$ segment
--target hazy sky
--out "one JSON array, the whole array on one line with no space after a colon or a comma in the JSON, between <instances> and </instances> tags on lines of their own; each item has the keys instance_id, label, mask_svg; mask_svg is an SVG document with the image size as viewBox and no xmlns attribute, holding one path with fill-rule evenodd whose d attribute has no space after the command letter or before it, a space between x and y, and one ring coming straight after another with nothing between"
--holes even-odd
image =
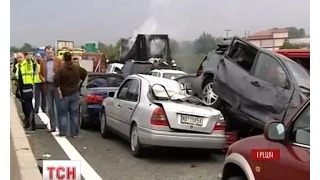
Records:
<instances>
[{"instance_id":1,"label":"hazy sky","mask_svg":"<svg viewBox=\"0 0 320 180\"><path fill-rule=\"evenodd\" d=\"M310 1L306 0L197 0L55 0L51 1L35 0L11 0L11 45L16 45L21 46L25 41L38 46L53 45L56 39L74 40L77 46L89 41L99 41L109 44L114 43L121 37L129 37L136 33L167 33L171 37L180 40L192 40L198 37L203 30L216 36L225 36L223 29L232 29L230 36L235 34L243 36L246 30L250 30L251 33L275 27L295 26L305 28L309 33L310 25Z\"/></svg>"}]
</instances>

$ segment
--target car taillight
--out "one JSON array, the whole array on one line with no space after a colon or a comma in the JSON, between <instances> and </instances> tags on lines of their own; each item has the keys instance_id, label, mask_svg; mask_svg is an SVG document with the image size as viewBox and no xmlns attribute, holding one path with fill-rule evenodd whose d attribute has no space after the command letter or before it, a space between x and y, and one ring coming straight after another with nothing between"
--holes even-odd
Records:
<instances>
[{"instance_id":1,"label":"car taillight","mask_svg":"<svg viewBox=\"0 0 320 180\"><path fill-rule=\"evenodd\" d=\"M225 130L226 128L226 124L224 120L220 120L218 121L217 121L213 129L213 131L218 130Z\"/></svg>"},{"instance_id":2,"label":"car taillight","mask_svg":"<svg viewBox=\"0 0 320 180\"><path fill-rule=\"evenodd\" d=\"M161 126L169 126L168 121L165 114L164 110L160 107L159 107L154 110L150 120L150 122L152 125Z\"/></svg>"},{"instance_id":3,"label":"car taillight","mask_svg":"<svg viewBox=\"0 0 320 180\"><path fill-rule=\"evenodd\" d=\"M103 97L99 95L87 95L85 99L87 103L101 103L103 101Z\"/></svg>"}]
</instances>

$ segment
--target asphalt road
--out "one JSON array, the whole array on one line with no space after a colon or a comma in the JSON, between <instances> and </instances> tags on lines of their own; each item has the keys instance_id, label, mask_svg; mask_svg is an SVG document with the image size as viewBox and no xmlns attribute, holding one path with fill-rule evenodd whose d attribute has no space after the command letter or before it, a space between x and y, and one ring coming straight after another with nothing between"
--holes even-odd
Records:
<instances>
[{"instance_id":1,"label":"asphalt road","mask_svg":"<svg viewBox=\"0 0 320 180\"><path fill-rule=\"evenodd\" d=\"M211 158L200 157L202 153L188 150L183 150L167 151L158 149L150 151L147 157L140 159L134 158L130 153L130 148L128 143L115 136L110 139L104 139L100 136L99 127L93 125L91 129L85 130L80 130L80 135L76 138L63 138L63 143L61 138L49 133L44 129L38 129L35 133L27 135L32 149L39 165L42 166L42 160L79 160L80 156L87 161L88 166L82 166L82 169L92 167L93 171L90 175L89 169L85 177L84 173L82 179L91 180L99 179L94 177L100 176L100 179L106 180L215 180L221 169L224 154L213 154ZM17 106L22 118L20 103L16 101ZM65 141L71 142L71 148ZM80 155L76 157L75 149ZM98 175L93 177L94 172ZM40 116L36 115L39 121Z\"/></svg>"}]
</instances>

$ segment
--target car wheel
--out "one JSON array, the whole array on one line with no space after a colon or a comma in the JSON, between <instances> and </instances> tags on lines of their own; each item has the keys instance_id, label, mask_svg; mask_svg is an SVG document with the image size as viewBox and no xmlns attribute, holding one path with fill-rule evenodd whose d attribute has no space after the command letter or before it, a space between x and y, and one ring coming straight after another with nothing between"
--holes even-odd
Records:
<instances>
[{"instance_id":1,"label":"car wheel","mask_svg":"<svg viewBox=\"0 0 320 180\"><path fill-rule=\"evenodd\" d=\"M84 119L83 118L82 113L81 106L79 106L79 122L78 122L81 129L86 129L88 125Z\"/></svg>"},{"instance_id":2,"label":"car wheel","mask_svg":"<svg viewBox=\"0 0 320 180\"><path fill-rule=\"evenodd\" d=\"M214 93L212 89L213 87L213 83L212 78L209 77L204 80L202 91L203 94L202 99L205 102L210 106L213 108L219 108L221 106L222 102L220 98Z\"/></svg>"},{"instance_id":3,"label":"car wheel","mask_svg":"<svg viewBox=\"0 0 320 180\"><path fill-rule=\"evenodd\" d=\"M100 114L100 129L101 135L103 138L107 138L110 137L110 133L108 129L107 122L106 113L105 115L105 111L103 108Z\"/></svg>"},{"instance_id":4,"label":"car wheel","mask_svg":"<svg viewBox=\"0 0 320 180\"><path fill-rule=\"evenodd\" d=\"M133 124L131 128L130 137L130 145L132 153L134 157L142 157L144 153L144 150L141 144L140 143L138 133L138 129L136 124Z\"/></svg>"},{"instance_id":5,"label":"car wheel","mask_svg":"<svg viewBox=\"0 0 320 180\"><path fill-rule=\"evenodd\" d=\"M229 178L227 179L229 180L247 180L247 178L243 176L233 176Z\"/></svg>"}]
</instances>

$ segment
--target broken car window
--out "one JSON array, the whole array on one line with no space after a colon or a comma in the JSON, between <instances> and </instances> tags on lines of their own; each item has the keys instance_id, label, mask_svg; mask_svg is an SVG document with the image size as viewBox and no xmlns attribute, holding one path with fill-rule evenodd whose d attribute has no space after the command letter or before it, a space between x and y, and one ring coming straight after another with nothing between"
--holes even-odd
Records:
<instances>
[{"instance_id":1,"label":"broken car window","mask_svg":"<svg viewBox=\"0 0 320 180\"><path fill-rule=\"evenodd\" d=\"M258 59L255 71L254 72L254 76L278 86L283 87L285 87L287 77L285 73L285 72L281 66L277 61L277 60L270 56L264 53L260 53Z\"/></svg>"},{"instance_id":2,"label":"broken car window","mask_svg":"<svg viewBox=\"0 0 320 180\"><path fill-rule=\"evenodd\" d=\"M287 58L283 60L287 66L294 76L294 77L299 85L299 86L303 86L309 88L310 86L310 76L307 70L305 69L300 65Z\"/></svg>"},{"instance_id":3,"label":"broken car window","mask_svg":"<svg viewBox=\"0 0 320 180\"><path fill-rule=\"evenodd\" d=\"M256 56L256 51L249 47L239 42L236 42L233 46L231 52L229 53L229 57L236 63L244 69L249 72L250 72L251 69L254 63L254 60Z\"/></svg>"}]
</instances>

